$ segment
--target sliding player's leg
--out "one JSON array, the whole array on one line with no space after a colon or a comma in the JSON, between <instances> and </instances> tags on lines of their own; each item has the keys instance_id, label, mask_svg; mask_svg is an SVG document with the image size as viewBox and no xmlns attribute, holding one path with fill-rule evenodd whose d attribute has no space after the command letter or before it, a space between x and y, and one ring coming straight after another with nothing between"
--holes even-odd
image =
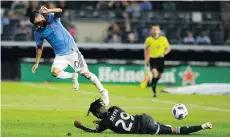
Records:
<instances>
[{"instance_id":1,"label":"sliding player's leg","mask_svg":"<svg viewBox=\"0 0 230 137\"><path fill-rule=\"evenodd\" d=\"M158 133L160 128L159 129L159 125L151 116L144 114L142 116L142 124L143 122L142 126L143 124L142 130L142 134L156 134Z\"/></svg>"},{"instance_id":2,"label":"sliding player's leg","mask_svg":"<svg viewBox=\"0 0 230 137\"><path fill-rule=\"evenodd\" d=\"M212 128L212 124L209 122L201 125L187 126L178 127L176 128L172 127L172 128L168 126L161 124L160 125L160 130L158 134L188 134L200 131L201 130L210 129Z\"/></svg>"},{"instance_id":3,"label":"sliding player's leg","mask_svg":"<svg viewBox=\"0 0 230 137\"><path fill-rule=\"evenodd\" d=\"M72 78L73 83L73 87L76 91L79 87L78 80L78 74L76 73L65 72L64 70L68 67L68 61L67 56L56 56L54 60L54 62L52 66L51 71L52 75L57 78L64 79Z\"/></svg>"},{"instance_id":4,"label":"sliding player's leg","mask_svg":"<svg viewBox=\"0 0 230 137\"><path fill-rule=\"evenodd\" d=\"M206 123L201 125L189 126L184 126L177 128L172 128L172 132L175 134L188 134L200 131L200 130L211 129L212 128L212 124L209 122Z\"/></svg>"},{"instance_id":5,"label":"sliding player's leg","mask_svg":"<svg viewBox=\"0 0 230 137\"><path fill-rule=\"evenodd\" d=\"M166 125L156 121L150 116L146 115L143 115L143 133L146 134L188 134L202 130L206 129L210 129L212 128L212 124L209 122L206 123L201 125L187 126L185 126L174 128L169 125Z\"/></svg>"}]
</instances>

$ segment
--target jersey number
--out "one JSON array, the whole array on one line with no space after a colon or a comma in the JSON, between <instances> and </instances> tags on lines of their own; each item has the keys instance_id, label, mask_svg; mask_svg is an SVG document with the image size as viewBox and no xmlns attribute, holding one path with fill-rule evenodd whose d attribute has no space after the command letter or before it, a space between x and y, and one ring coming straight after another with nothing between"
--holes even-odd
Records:
<instances>
[{"instance_id":1,"label":"jersey number","mask_svg":"<svg viewBox=\"0 0 230 137\"><path fill-rule=\"evenodd\" d=\"M78 61L74 61L74 68L78 68L79 66L79 62Z\"/></svg>"},{"instance_id":2,"label":"jersey number","mask_svg":"<svg viewBox=\"0 0 230 137\"><path fill-rule=\"evenodd\" d=\"M134 117L129 115L130 114L124 113L126 112L122 112L121 111L120 116L122 119L118 120L115 124L115 126L118 126L120 123L125 131L130 131L132 127L133 123L132 122L127 125L126 125L124 120L127 120L131 118L131 120L134 120Z\"/></svg>"}]
</instances>

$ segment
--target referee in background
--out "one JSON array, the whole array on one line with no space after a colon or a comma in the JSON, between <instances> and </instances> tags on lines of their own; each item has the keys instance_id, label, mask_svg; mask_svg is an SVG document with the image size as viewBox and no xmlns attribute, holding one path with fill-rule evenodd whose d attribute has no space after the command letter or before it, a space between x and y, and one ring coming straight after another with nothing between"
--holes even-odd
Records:
<instances>
[{"instance_id":1,"label":"referee in background","mask_svg":"<svg viewBox=\"0 0 230 137\"><path fill-rule=\"evenodd\" d=\"M150 67L152 74L152 78L151 85L153 93L154 94L153 97L156 97L156 85L159 79L160 79L164 69L164 56L170 53L170 49L171 51L169 43L166 37L160 35L160 26L158 25L153 25L151 29L151 36L147 37L144 44L145 46L144 54L145 58L145 61L147 65L150 65Z\"/></svg>"}]
</instances>

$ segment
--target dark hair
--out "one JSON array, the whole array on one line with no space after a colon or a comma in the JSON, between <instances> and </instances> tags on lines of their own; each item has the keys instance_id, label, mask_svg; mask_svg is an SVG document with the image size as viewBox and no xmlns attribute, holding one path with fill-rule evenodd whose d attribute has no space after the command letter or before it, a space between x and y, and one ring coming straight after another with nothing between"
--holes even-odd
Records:
<instances>
[{"instance_id":1,"label":"dark hair","mask_svg":"<svg viewBox=\"0 0 230 137\"><path fill-rule=\"evenodd\" d=\"M32 11L29 16L30 20L31 23L34 24L34 21L36 17L40 14L38 11Z\"/></svg>"},{"instance_id":2,"label":"dark hair","mask_svg":"<svg viewBox=\"0 0 230 137\"><path fill-rule=\"evenodd\" d=\"M90 112L94 114L95 115L97 113L98 109L102 107L103 105L104 107L104 104L101 98L100 98L96 100L90 104L90 107L88 111L87 116L88 116Z\"/></svg>"},{"instance_id":3,"label":"dark hair","mask_svg":"<svg viewBox=\"0 0 230 137\"><path fill-rule=\"evenodd\" d=\"M154 24L151 26L156 26L160 27L160 25L158 24Z\"/></svg>"}]
</instances>

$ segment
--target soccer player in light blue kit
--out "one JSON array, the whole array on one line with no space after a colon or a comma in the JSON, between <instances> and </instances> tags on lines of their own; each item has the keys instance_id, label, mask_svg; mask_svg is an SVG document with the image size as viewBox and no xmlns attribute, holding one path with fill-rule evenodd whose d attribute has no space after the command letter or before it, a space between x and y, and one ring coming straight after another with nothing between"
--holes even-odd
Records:
<instances>
[{"instance_id":1,"label":"soccer player in light blue kit","mask_svg":"<svg viewBox=\"0 0 230 137\"><path fill-rule=\"evenodd\" d=\"M70 34L64 27L61 23L60 18L60 14L63 10L59 8L49 9L45 8L47 7L42 6L39 11L35 11L31 12L30 17L30 21L36 28L34 32L34 36L36 41L37 48L36 55L36 62L32 68L32 72L35 73L38 66L42 54L43 48L43 42L45 38L50 45L51 45L54 50L55 54L55 58L51 70L53 76L61 79L65 79L72 78L74 90L79 90L78 76L78 72L85 77L93 82L98 89L102 95L103 100L106 105L110 104L109 103L109 99L108 92L103 86L95 74L91 73L88 69L87 65L80 51L79 51L73 38ZM66 72L64 71L69 65L76 71L73 73Z\"/></svg>"}]
</instances>

